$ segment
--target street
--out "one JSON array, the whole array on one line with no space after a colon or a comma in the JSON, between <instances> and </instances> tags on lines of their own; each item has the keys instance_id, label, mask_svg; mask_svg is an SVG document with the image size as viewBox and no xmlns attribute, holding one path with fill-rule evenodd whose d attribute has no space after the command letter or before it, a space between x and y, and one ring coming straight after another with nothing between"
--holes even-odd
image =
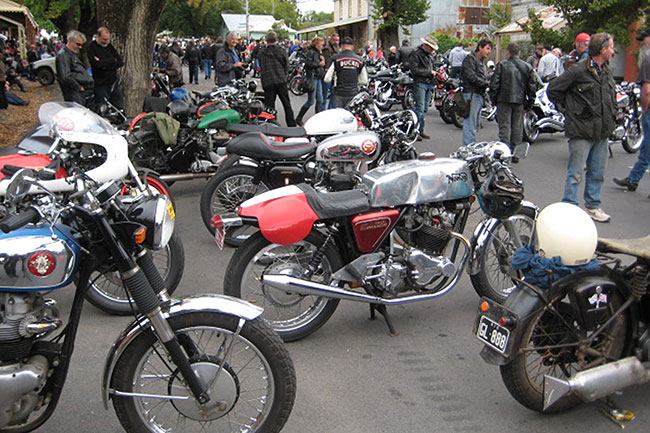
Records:
<instances>
[{"instance_id":1,"label":"street","mask_svg":"<svg viewBox=\"0 0 650 433\"><path fill-rule=\"evenodd\" d=\"M391 338L382 318L370 322L367 304L342 302L328 323L313 335L288 345L296 370L298 385L295 406L283 433L309 433L479 432L492 433L515 432L612 432L620 429L599 412L599 404L586 404L561 415L542 415L529 411L515 401L504 387L497 367L485 364L479 356L481 345L471 334L478 298L465 274L449 294L433 301L390 307L390 314L399 335ZM131 320L127 317L112 317L86 304L69 375L58 409L39 432L61 433L69 431L103 433L123 431L111 407L106 412L102 406L101 385L103 363L108 350L122 328ZM203 225L199 212L199 199L205 180L176 182L171 188L176 201L177 227L185 247L185 273L176 294L180 296L203 292L222 293L223 274L234 249L219 250ZM636 193L625 192L611 183L611 177L625 177L637 156L626 153L619 144L614 144L603 188L603 209L612 215L612 222L597 225L600 237L642 237L649 233L650 182L644 177ZM527 158L514 166L515 171L525 182L525 197L541 207L560 200L565 179L568 148L566 137L559 134L543 134L531 147ZM418 152L429 151L445 157L457 148L461 140L461 130L442 121L436 109L431 109L427 117L426 131L432 138L417 144ZM636 419L627 423L626 432L647 432L650 421L650 386L636 386L613 397L619 407L636 413ZM53 293L66 315L73 296L73 287ZM478 137L482 140L495 140L497 136L496 122L486 122ZM469 221L465 235L470 235L478 220L479 211ZM292 96L293 108L296 113L305 98ZM280 124L285 124L279 100L276 104ZM200 88L209 88L208 83L201 74ZM314 115L313 106L306 116Z\"/></svg>"}]
</instances>

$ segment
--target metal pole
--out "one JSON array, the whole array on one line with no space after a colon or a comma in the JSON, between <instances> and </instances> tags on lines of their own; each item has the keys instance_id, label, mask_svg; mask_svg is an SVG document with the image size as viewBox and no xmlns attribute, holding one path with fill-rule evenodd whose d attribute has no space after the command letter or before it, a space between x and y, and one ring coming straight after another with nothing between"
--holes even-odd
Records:
<instances>
[{"instance_id":1,"label":"metal pole","mask_svg":"<svg viewBox=\"0 0 650 433\"><path fill-rule=\"evenodd\" d=\"M249 0L246 0L245 6L246 14L246 41L247 45L248 45L250 41L249 32Z\"/></svg>"}]
</instances>

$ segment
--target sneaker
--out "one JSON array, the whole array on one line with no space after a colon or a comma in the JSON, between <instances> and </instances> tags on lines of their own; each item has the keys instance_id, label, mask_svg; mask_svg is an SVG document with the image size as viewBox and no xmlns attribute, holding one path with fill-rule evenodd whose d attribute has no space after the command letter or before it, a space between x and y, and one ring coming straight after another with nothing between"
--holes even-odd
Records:
<instances>
[{"instance_id":1,"label":"sneaker","mask_svg":"<svg viewBox=\"0 0 650 433\"><path fill-rule=\"evenodd\" d=\"M603 223L608 222L611 220L611 216L607 214L600 208L595 208L597 209L586 209L587 212L591 217L594 221Z\"/></svg>"},{"instance_id":2,"label":"sneaker","mask_svg":"<svg viewBox=\"0 0 650 433\"><path fill-rule=\"evenodd\" d=\"M616 185L627 188L628 191L632 192L636 190L638 185L638 184L627 177L621 179L614 177L613 181Z\"/></svg>"},{"instance_id":3,"label":"sneaker","mask_svg":"<svg viewBox=\"0 0 650 433\"><path fill-rule=\"evenodd\" d=\"M420 132L420 134L419 134L421 138L426 139L430 139L431 137L425 133L424 132Z\"/></svg>"}]
</instances>

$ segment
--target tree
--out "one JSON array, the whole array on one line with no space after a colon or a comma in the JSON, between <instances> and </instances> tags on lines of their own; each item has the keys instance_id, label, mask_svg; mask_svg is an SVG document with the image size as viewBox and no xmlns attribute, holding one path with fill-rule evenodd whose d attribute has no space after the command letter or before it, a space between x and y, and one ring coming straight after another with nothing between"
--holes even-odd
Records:
<instances>
[{"instance_id":1,"label":"tree","mask_svg":"<svg viewBox=\"0 0 650 433\"><path fill-rule=\"evenodd\" d=\"M316 26L333 22L334 17L333 13L309 11L308 13L303 16L297 28L302 29Z\"/></svg>"},{"instance_id":2,"label":"tree","mask_svg":"<svg viewBox=\"0 0 650 433\"><path fill-rule=\"evenodd\" d=\"M387 47L392 45L399 46L399 37L398 32L400 28L406 33L408 33L408 26L420 23L427 19L426 11L430 8L430 4L428 0L371 0L373 9L372 16L378 26L379 32L379 36L382 46Z\"/></svg>"},{"instance_id":3,"label":"tree","mask_svg":"<svg viewBox=\"0 0 650 433\"><path fill-rule=\"evenodd\" d=\"M43 24L44 28L52 29L55 28L62 37L70 30L77 29L84 33L89 40L97 29L97 25L95 9L95 0L22 0L23 4L28 7L39 24Z\"/></svg>"},{"instance_id":4,"label":"tree","mask_svg":"<svg viewBox=\"0 0 650 433\"><path fill-rule=\"evenodd\" d=\"M125 96L125 109L128 115L134 115L140 111L145 98L149 94L150 88L149 78L153 56L152 48L154 44L159 21L167 0L97 0L97 13L98 23L111 29L112 35L112 41L118 52L122 54L125 65L121 71L122 85Z\"/></svg>"}]
</instances>

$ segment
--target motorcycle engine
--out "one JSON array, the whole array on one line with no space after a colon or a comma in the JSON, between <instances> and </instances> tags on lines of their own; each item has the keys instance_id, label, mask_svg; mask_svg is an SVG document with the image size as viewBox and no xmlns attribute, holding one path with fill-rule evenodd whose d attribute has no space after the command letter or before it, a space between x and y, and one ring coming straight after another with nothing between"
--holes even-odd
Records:
<instances>
[{"instance_id":1,"label":"motorcycle engine","mask_svg":"<svg viewBox=\"0 0 650 433\"><path fill-rule=\"evenodd\" d=\"M38 294L29 294L0 292L0 391L0 430L6 426L20 424L26 421L32 411L42 404L44 398L39 394L47 380L50 367L48 359L44 355L32 353L34 343L56 329L61 325L58 308L54 300L47 300Z\"/></svg>"}]
</instances>

